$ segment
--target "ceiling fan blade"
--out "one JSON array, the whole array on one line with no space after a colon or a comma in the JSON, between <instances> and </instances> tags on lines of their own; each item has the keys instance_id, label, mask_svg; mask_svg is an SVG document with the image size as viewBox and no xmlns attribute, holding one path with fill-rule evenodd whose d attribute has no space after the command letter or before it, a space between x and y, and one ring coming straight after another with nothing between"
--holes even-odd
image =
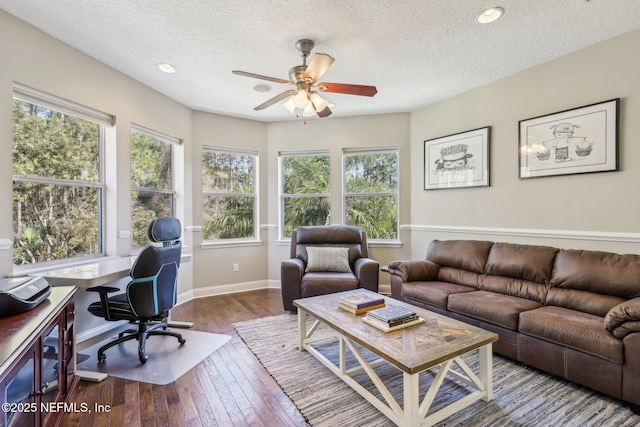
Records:
<instances>
[{"instance_id":1,"label":"ceiling fan blade","mask_svg":"<svg viewBox=\"0 0 640 427\"><path fill-rule=\"evenodd\" d=\"M324 109L318 112L317 113L318 116L322 118L330 116L332 113L332 112L329 107L325 107Z\"/></svg>"},{"instance_id":2,"label":"ceiling fan blade","mask_svg":"<svg viewBox=\"0 0 640 427\"><path fill-rule=\"evenodd\" d=\"M278 83L289 84L294 84L291 81L272 77L241 71L232 71L233 74L249 77Z\"/></svg>"},{"instance_id":3,"label":"ceiling fan blade","mask_svg":"<svg viewBox=\"0 0 640 427\"><path fill-rule=\"evenodd\" d=\"M337 83L330 83L324 82L317 85L319 90L327 92L366 96L372 97L378 92L375 86L358 85Z\"/></svg>"},{"instance_id":4,"label":"ceiling fan blade","mask_svg":"<svg viewBox=\"0 0 640 427\"><path fill-rule=\"evenodd\" d=\"M316 82L327 70L332 64L335 60L331 56L324 54L319 53L314 55L311 61L307 67L302 77L305 80L309 79L313 82Z\"/></svg>"},{"instance_id":5,"label":"ceiling fan blade","mask_svg":"<svg viewBox=\"0 0 640 427\"><path fill-rule=\"evenodd\" d=\"M292 90L288 90L272 98L260 105L254 108L255 112L256 111L262 110L271 106L277 103L278 102L283 100L292 95L296 91Z\"/></svg>"}]
</instances>

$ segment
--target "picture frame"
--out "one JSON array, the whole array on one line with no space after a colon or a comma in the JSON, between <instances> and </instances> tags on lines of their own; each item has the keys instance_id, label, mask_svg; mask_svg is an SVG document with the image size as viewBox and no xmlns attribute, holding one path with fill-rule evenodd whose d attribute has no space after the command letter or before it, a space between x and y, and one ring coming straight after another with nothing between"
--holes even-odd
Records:
<instances>
[{"instance_id":1,"label":"picture frame","mask_svg":"<svg viewBox=\"0 0 640 427\"><path fill-rule=\"evenodd\" d=\"M424 141L424 190L478 187L489 187L490 126L480 128Z\"/></svg>"},{"instance_id":2,"label":"picture frame","mask_svg":"<svg viewBox=\"0 0 640 427\"><path fill-rule=\"evenodd\" d=\"M519 179L553 176L613 171L619 171L619 112L620 98L519 121Z\"/></svg>"}]
</instances>

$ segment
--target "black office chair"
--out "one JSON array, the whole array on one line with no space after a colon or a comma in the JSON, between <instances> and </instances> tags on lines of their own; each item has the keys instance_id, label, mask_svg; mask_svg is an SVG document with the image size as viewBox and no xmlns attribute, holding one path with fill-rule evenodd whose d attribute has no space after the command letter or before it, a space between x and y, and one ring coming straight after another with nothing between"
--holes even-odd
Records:
<instances>
[{"instance_id":1,"label":"black office chair","mask_svg":"<svg viewBox=\"0 0 640 427\"><path fill-rule=\"evenodd\" d=\"M177 279L181 255L181 228L180 221L175 218L159 218L150 223L148 229L149 240L153 242L162 242L163 246L146 245L140 252L130 271L131 280L123 293L108 298L109 293L119 291L117 287L101 286L86 289L100 294L100 301L90 304L88 309L91 313L108 321L127 320L131 323L137 325L137 329L130 329L119 334L118 338L100 347L97 360L102 363L106 358L104 352L109 348L132 339L138 339L138 355L141 363L145 363L148 358L145 349L146 338L151 335L167 335L176 337L181 345L186 341L181 334L168 330L166 322L169 309L175 305L177 293Z\"/></svg>"}]
</instances>

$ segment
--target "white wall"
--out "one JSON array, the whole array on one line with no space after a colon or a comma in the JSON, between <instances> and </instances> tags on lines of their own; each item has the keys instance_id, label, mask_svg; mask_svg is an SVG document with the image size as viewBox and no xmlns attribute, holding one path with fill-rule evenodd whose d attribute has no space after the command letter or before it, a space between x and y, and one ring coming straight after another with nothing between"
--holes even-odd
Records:
<instances>
[{"instance_id":1,"label":"white wall","mask_svg":"<svg viewBox=\"0 0 640 427\"><path fill-rule=\"evenodd\" d=\"M640 179L640 72L640 57L636 54L640 41L640 31L635 31L435 104L411 113L411 205L412 257L423 257L427 243L434 238L444 239L467 238L537 243L555 246L640 253L640 202L635 189ZM620 120L620 171L522 180L518 179L518 121L608 100L621 97ZM491 126L491 187L429 191L423 190L423 141L486 126ZM456 227L467 227L461 232L453 232Z\"/></svg>"}]
</instances>

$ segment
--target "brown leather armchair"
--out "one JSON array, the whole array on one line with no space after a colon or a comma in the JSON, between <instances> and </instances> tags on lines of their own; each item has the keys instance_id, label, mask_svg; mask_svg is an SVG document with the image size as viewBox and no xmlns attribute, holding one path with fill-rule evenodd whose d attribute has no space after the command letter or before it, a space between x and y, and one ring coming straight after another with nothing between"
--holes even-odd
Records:
<instances>
[{"instance_id":1,"label":"brown leather armchair","mask_svg":"<svg viewBox=\"0 0 640 427\"><path fill-rule=\"evenodd\" d=\"M281 286L284 310L297 311L292 300L361 288L378 292L379 263L368 257L368 249L366 233L356 226L305 226L292 231L291 242L290 259L281 263ZM323 267L328 267L328 271L323 271ZM335 257L342 258L336 261Z\"/></svg>"}]
</instances>

